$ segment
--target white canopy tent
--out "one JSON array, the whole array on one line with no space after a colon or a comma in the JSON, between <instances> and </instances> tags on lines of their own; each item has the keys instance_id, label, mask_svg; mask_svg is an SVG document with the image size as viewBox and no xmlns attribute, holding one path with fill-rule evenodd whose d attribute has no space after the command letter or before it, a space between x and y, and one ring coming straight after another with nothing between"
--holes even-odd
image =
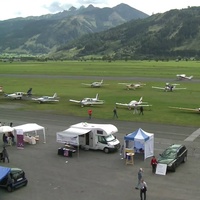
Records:
<instances>
[{"instance_id":1,"label":"white canopy tent","mask_svg":"<svg viewBox=\"0 0 200 200\"><path fill-rule=\"evenodd\" d=\"M22 133L34 132L36 136L37 134L38 136L39 131L42 131L44 140L44 143L46 143L46 136L45 129L44 127L39 125L35 123L30 123L26 124L13 127L14 129L14 130L18 131L16 130L21 130L24 132Z\"/></svg>"},{"instance_id":2,"label":"white canopy tent","mask_svg":"<svg viewBox=\"0 0 200 200\"><path fill-rule=\"evenodd\" d=\"M77 128L71 127L61 132L57 132L56 137L57 142L60 143L65 143L78 146L79 144L79 136L85 134L89 132L91 130Z\"/></svg>"},{"instance_id":3,"label":"white canopy tent","mask_svg":"<svg viewBox=\"0 0 200 200\"><path fill-rule=\"evenodd\" d=\"M154 135L153 133L149 133L145 131L140 128L139 129L125 136L124 139L125 144L124 145L125 148L130 148L134 150L136 152L141 149L144 153L144 159L149 158L147 157L152 157L154 154Z\"/></svg>"}]
</instances>

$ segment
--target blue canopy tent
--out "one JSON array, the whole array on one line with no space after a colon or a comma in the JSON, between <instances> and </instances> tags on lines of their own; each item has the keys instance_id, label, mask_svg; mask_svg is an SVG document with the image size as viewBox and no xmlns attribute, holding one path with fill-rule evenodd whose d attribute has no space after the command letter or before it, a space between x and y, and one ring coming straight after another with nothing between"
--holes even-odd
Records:
<instances>
[{"instance_id":1,"label":"blue canopy tent","mask_svg":"<svg viewBox=\"0 0 200 200\"><path fill-rule=\"evenodd\" d=\"M154 135L153 133L149 133L145 131L140 128L138 130L134 131L135 132L129 134L124 137L124 147L129 149L133 149L135 153L140 152L144 152L144 159L149 158L147 157L152 157L154 154Z\"/></svg>"}]
</instances>

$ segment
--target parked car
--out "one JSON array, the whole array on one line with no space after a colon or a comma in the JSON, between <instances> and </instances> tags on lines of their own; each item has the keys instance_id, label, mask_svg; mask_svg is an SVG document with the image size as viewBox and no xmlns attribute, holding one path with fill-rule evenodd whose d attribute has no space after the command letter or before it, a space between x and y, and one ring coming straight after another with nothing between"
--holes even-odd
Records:
<instances>
[{"instance_id":1,"label":"parked car","mask_svg":"<svg viewBox=\"0 0 200 200\"><path fill-rule=\"evenodd\" d=\"M175 172L177 167L182 163L184 163L187 159L187 153L188 151L185 145L179 144L172 144L161 154L160 155L158 159L158 163L165 164L167 164L167 170Z\"/></svg>"},{"instance_id":2,"label":"parked car","mask_svg":"<svg viewBox=\"0 0 200 200\"><path fill-rule=\"evenodd\" d=\"M6 191L12 192L13 190L23 186L26 186L28 182L28 181L25 176L25 172L21 169L17 168L12 168L4 167L0 166L0 187L5 188L8 190Z\"/></svg>"}]
</instances>

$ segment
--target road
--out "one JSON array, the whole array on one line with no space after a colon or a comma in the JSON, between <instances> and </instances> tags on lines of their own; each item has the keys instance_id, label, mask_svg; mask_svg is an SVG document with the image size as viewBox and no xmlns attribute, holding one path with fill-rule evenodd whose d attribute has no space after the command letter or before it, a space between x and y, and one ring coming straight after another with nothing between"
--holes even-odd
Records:
<instances>
[{"instance_id":1,"label":"road","mask_svg":"<svg viewBox=\"0 0 200 200\"><path fill-rule=\"evenodd\" d=\"M137 172L141 166L144 170L144 178L148 185L147 198L149 200L161 199L164 200L189 200L187 199L199 200L200 192L198 188L200 175L200 159L199 137L190 142L184 140L199 128L197 127L185 127L156 124L140 123L116 120L90 119L90 123L110 123L116 125L119 130L116 136L122 142L125 135L134 131L139 128L155 134L155 155L156 157L169 145L173 143L182 143L186 145L188 149L188 161L177 168L176 173L168 173L164 176L151 174L150 158L144 161L141 155L134 156L134 165L125 165L125 161L121 159L119 152L108 154L98 151L80 151L79 156L75 155L71 158L61 157L57 155L57 150L61 145L56 142L56 133L66 129L71 125L76 123L89 121L87 118L60 115L56 115L49 112L30 112L17 109L11 105L5 108L3 104L0 107L0 121L7 125L12 121L14 126L20 125L26 123L37 123L45 127L46 131L47 143L44 144L41 139L37 145L25 145L24 150L18 150L15 145L7 147L10 157L11 163L1 163L2 166L19 167L25 170L29 182L27 186L17 190L10 194L4 190L0 189L0 200L12 199L19 200L39 200L47 198L51 200L57 199L62 200L78 199L85 200L100 200L104 199L117 200L135 200L139 199L139 191L134 189L137 182Z\"/></svg>"}]
</instances>

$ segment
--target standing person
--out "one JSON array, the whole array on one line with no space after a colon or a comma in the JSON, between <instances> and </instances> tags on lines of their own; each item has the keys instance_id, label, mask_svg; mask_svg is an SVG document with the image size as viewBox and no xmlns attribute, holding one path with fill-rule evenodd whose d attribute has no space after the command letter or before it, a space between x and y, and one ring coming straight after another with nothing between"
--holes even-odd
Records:
<instances>
[{"instance_id":1,"label":"standing person","mask_svg":"<svg viewBox=\"0 0 200 200\"><path fill-rule=\"evenodd\" d=\"M135 189L139 189L141 181L143 177L143 169L141 167L138 172L138 183L136 187L135 188Z\"/></svg>"},{"instance_id":2,"label":"standing person","mask_svg":"<svg viewBox=\"0 0 200 200\"><path fill-rule=\"evenodd\" d=\"M93 118L92 117L92 110L90 109L89 108L88 113L89 119Z\"/></svg>"},{"instance_id":3,"label":"standing person","mask_svg":"<svg viewBox=\"0 0 200 200\"><path fill-rule=\"evenodd\" d=\"M11 123L10 121L10 127L14 126L13 125L12 121Z\"/></svg>"},{"instance_id":4,"label":"standing person","mask_svg":"<svg viewBox=\"0 0 200 200\"><path fill-rule=\"evenodd\" d=\"M157 164L157 160L154 155L151 160L152 172L153 173L157 172L156 171Z\"/></svg>"},{"instance_id":5,"label":"standing person","mask_svg":"<svg viewBox=\"0 0 200 200\"><path fill-rule=\"evenodd\" d=\"M116 118L114 117L118 118L116 106L113 110L113 118Z\"/></svg>"},{"instance_id":6,"label":"standing person","mask_svg":"<svg viewBox=\"0 0 200 200\"><path fill-rule=\"evenodd\" d=\"M146 182L142 179L141 178L140 189L140 196L141 200L145 200L146 200L146 196L147 186ZM143 198L144 196L144 199Z\"/></svg>"},{"instance_id":7,"label":"standing person","mask_svg":"<svg viewBox=\"0 0 200 200\"><path fill-rule=\"evenodd\" d=\"M143 109L144 111L143 106L140 106L140 111L139 115L142 114L143 116Z\"/></svg>"},{"instance_id":8,"label":"standing person","mask_svg":"<svg viewBox=\"0 0 200 200\"><path fill-rule=\"evenodd\" d=\"M3 154L3 161L4 163L6 158L9 164L9 158L8 153L5 147L3 147L2 156Z\"/></svg>"},{"instance_id":9,"label":"standing person","mask_svg":"<svg viewBox=\"0 0 200 200\"><path fill-rule=\"evenodd\" d=\"M134 114L138 113L137 106L136 104L134 107L133 115Z\"/></svg>"},{"instance_id":10,"label":"standing person","mask_svg":"<svg viewBox=\"0 0 200 200\"><path fill-rule=\"evenodd\" d=\"M4 145L4 146L8 144L8 139L5 133L4 133L2 137L2 138Z\"/></svg>"}]
</instances>

